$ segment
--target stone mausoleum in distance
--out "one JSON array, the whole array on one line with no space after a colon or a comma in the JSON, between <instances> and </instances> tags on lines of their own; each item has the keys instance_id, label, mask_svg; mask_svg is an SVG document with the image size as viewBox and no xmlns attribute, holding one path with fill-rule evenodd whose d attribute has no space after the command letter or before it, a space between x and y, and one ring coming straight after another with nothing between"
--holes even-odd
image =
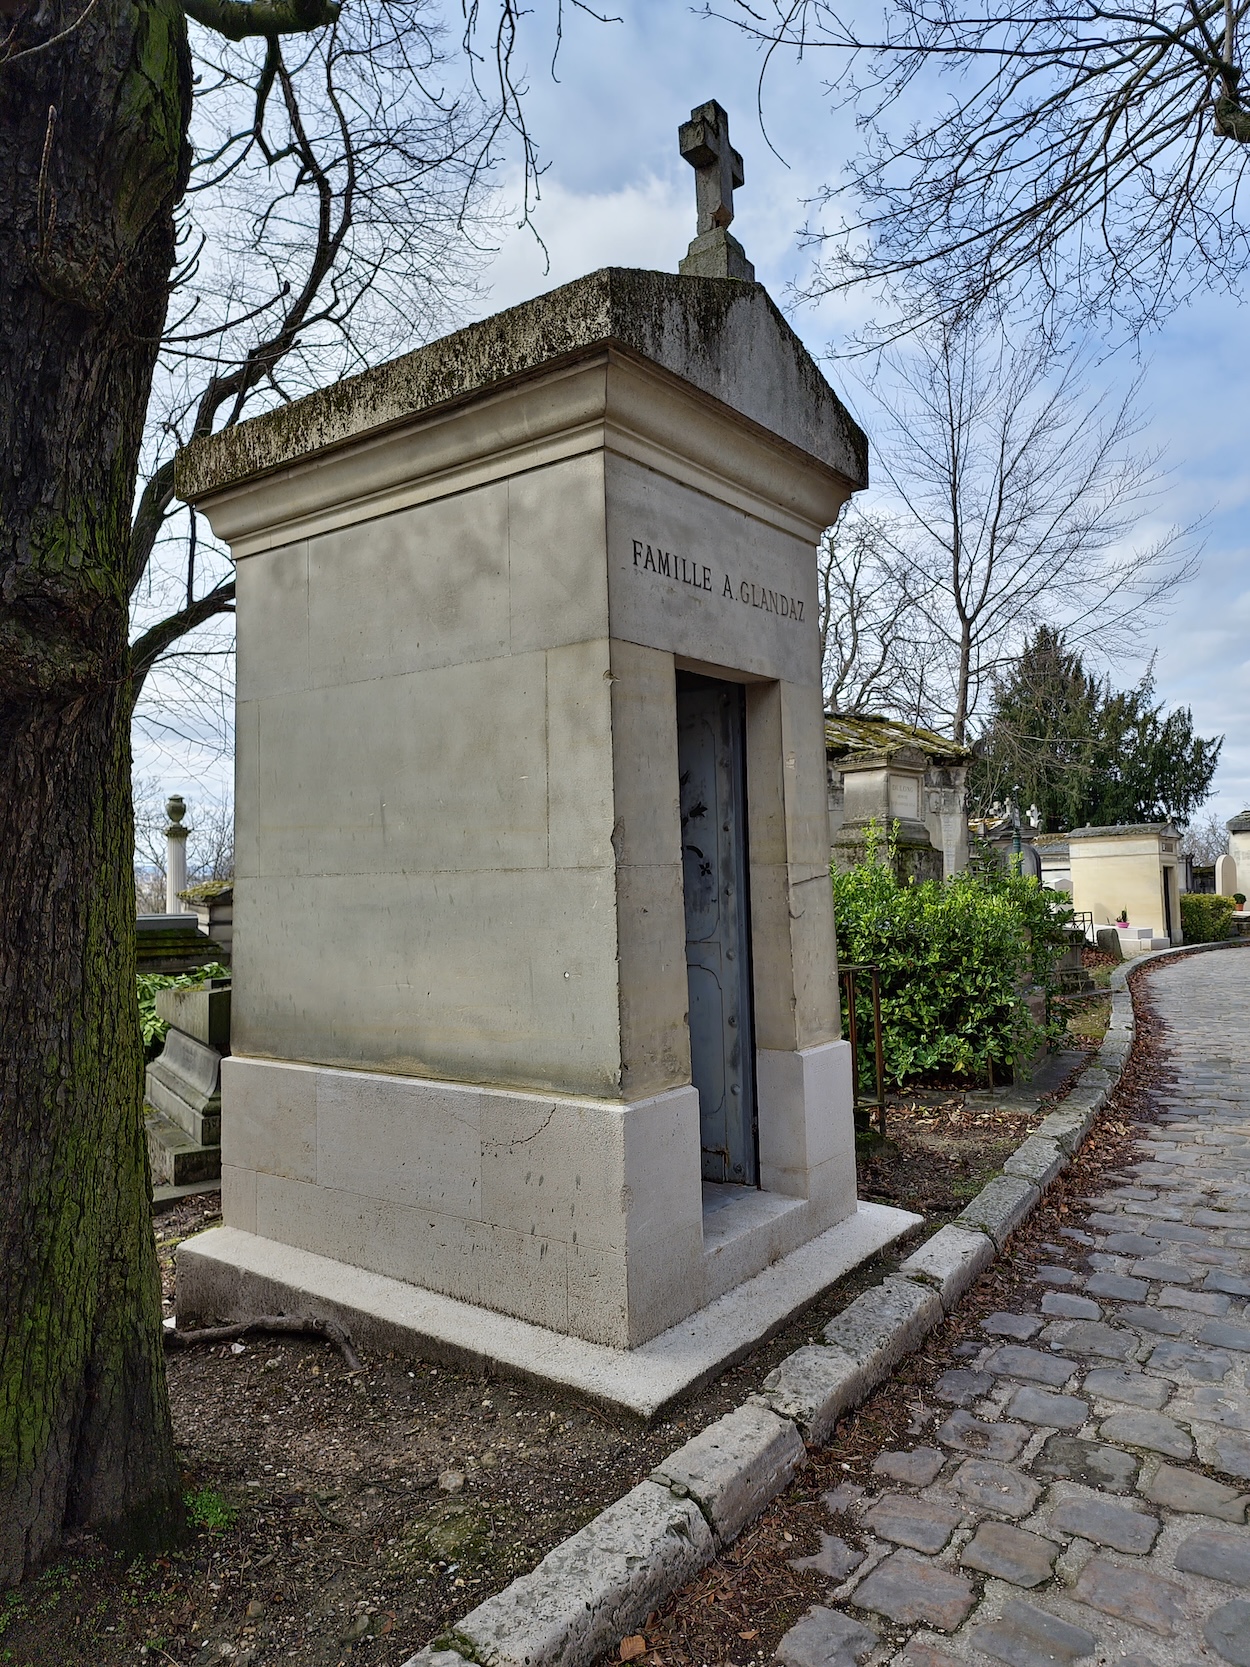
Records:
<instances>
[{"instance_id":1,"label":"stone mausoleum in distance","mask_svg":"<svg viewBox=\"0 0 1250 1667\"><path fill-rule=\"evenodd\" d=\"M605 269L189 449L179 460L179 488L230 545L237 563L237 820L231 1056L222 1067L223 1226L182 1248L179 1318L284 1307L340 1314L362 1341L487 1358L649 1411L711 1371L917 1218L856 1201L850 1049L838 1034L815 547L849 493L866 483L867 442L761 286L744 278ZM703 193L692 263L742 267ZM715 155L718 105L701 117Z\"/></svg>"}]
</instances>

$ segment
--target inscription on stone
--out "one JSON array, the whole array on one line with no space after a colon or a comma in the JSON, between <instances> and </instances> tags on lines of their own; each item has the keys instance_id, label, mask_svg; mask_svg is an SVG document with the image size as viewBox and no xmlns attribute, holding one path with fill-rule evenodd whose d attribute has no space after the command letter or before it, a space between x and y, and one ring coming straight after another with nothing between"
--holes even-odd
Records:
<instances>
[{"instance_id":1,"label":"inscription on stone","mask_svg":"<svg viewBox=\"0 0 1250 1667\"><path fill-rule=\"evenodd\" d=\"M728 600L800 623L804 622L805 601L735 573L715 569L642 540L632 539L632 565L639 572L666 578L708 594L719 594L722 600Z\"/></svg>"}]
</instances>

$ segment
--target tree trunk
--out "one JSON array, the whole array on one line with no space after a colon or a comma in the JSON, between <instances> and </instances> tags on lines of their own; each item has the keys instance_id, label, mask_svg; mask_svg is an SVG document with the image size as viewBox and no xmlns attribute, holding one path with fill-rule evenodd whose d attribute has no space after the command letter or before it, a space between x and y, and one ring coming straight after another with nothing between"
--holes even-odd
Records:
<instances>
[{"instance_id":1,"label":"tree trunk","mask_svg":"<svg viewBox=\"0 0 1250 1667\"><path fill-rule=\"evenodd\" d=\"M0 1586L14 1582L52 1552L65 1525L92 1527L126 1544L159 1543L178 1525L179 1491L163 1372L158 1276L150 1219L135 974L127 634L129 528L141 432L175 253L173 211L186 182L190 80L184 16L169 0L57 0L3 0L13 31L0 71L0 423L4 491L0 499Z\"/></svg>"}]
</instances>

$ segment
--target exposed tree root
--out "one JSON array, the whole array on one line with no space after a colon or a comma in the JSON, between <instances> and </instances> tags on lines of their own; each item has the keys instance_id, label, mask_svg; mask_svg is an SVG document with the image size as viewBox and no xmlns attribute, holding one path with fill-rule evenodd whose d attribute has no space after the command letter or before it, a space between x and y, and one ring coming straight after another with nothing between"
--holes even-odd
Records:
<instances>
[{"instance_id":1,"label":"exposed tree root","mask_svg":"<svg viewBox=\"0 0 1250 1667\"><path fill-rule=\"evenodd\" d=\"M181 1349L199 1345L236 1340L253 1331L316 1336L325 1339L337 1347L350 1371L362 1370L362 1363L356 1352L349 1332L337 1321L305 1315L256 1316L246 1321L185 1331L166 1326L163 1332L165 1349Z\"/></svg>"}]
</instances>

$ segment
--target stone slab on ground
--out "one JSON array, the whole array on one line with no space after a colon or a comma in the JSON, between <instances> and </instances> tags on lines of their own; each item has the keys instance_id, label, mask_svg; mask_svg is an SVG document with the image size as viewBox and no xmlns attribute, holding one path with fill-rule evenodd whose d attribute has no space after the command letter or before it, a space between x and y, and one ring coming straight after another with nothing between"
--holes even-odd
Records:
<instances>
[{"instance_id":1,"label":"stone slab on ground","mask_svg":"<svg viewBox=\"0 0 1250 1667\"><path fill-rule=\"evenodd\" d=\"M216 1228L183 1242L177 1252L179 1325L277 1312L305 1312L342 1321L360 1345L385 1352L461 1362L479 1370L549 1381L594 1401L652 1419L681 1395L700 1387L746 1353L855 1266L910 1231L921 1219L908 1212L861 1202L856 1214L638 1349L623 1351L594 1344L232 1228Z\"/></svg>"}]
</instances>

